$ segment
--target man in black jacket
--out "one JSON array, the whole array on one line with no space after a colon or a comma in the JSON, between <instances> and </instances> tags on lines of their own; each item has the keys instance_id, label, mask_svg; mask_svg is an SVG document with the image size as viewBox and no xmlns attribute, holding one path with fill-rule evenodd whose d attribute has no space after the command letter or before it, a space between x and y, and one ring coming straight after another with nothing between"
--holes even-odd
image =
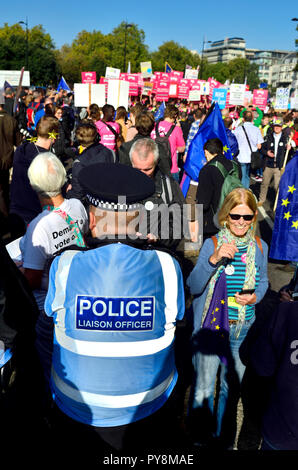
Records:
<instances>
[{"instance_id":1,"label":"man in black jacket","mask_svg":"<svg viewBox=\"0 0 298 470\"><path fill-rule=\"evenodd\" d=\"M283 165L287 149L291 149L287 135L282 130L283 122L281 118L275 118L272 123L273 127L273 133L267 134L265 143L263 143L260 151L264 156L264 164L263 179L261 185L258 206L262 206L266 199L269 185L273 177L274 179L274 187L277 192L281 175L281 169Z\"/></svg>"},{"instance_id":2,"label":"man in black jacket","mask_svg":"<svg viewBox=\"0 0 298 470\"><path fill-rule=\"evenodd\" d=\"M217 211L220 199L221 191L224 182L224 178L219 169L212 164L215 162L220 162L228 172L233 168L233 163L223 155L223 145L220 139L216 138L210 139L203 146L207 163L200 171L199 176L197 194L196 198L197 204L203 204L203 238L205 239L210 237L218 232L218 228L214 225L213 217ZM241 169L238 164L239 179L241 180Z\"/></svg>"}]
</instances>

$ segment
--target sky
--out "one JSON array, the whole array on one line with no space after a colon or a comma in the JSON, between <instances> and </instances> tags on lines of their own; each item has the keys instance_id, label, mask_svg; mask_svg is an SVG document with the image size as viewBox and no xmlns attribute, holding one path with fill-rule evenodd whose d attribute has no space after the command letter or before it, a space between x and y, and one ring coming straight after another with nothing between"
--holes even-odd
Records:
<instances>
[{"instance_id":1,"label":"sky","mask_svg":"<svg viewBox=\"0 0 298 470\"><path fill-rule=\"evenodd\" d=\"M100 1L90 0L86 2L76 0L63 2L55 0L38 2L31 0L14 0L12 8L1 9L0 27L7 23L11 25L28 18L29 29L37 24L41 24L46 32L50 34L57 49L64 44L70 44L76 37L78 33L84 29L88 31L99 30L104 34L108 34L123 21L134 23L145 32L145 42L149 47L150 52L156 50L164 42L173 40L191 50L201 52L203 40L215 41L230 37L241 37L245 39L247 48L267 49L272 50L277 49L295 51L295 40L298 36L296 29L297 22L290 21L294 17L298 18L298 7L297 0L288 0L283 3L279 0L229 0L190 0L186 2L182 0L127 0Z\"/></svg>"}]
</instances>

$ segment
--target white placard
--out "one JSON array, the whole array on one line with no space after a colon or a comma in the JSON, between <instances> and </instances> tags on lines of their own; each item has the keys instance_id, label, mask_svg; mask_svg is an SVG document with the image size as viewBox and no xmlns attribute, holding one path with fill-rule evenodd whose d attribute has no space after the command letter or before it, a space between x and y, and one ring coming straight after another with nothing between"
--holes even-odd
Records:
<instances>
[{"instance_id":1,"label":"white placard","mask_svg":"<svg viewBox=\"0 0 298 470\"><path fill-rule=\"evenodd\" d=\"M198 90L190 90L189 92L189 96L188 100L191 101L200 101L201 97L201 92Z\"/></svg>"},{"instance_id":2,"label":"white placard","mask_svg":"<svg viewBox=\"0 0 298 470\"><path fill-rule=\"evenodd\" d=\"M289 98L290 92L289 88L277 88L276 93L276 98L275 109L288 109Z\"/></svg>"},{"instance_id":3,"label":"white placard","mask_svg":"<svg viewBox=\"0 0 298 470\"><path fill-rule=\"evenodd\" d=\"M121 76L120 75L121 70L116 68L108 67L106 67L105 79L106 78L112 78L117 79Z\"/></svg>"},{"instance_id":4,"label":"white placard","mask_svg":"<svg viewBox=\"0 0 298 470\"><path fill-rule=\"evenodd\" d=\"M245 84L231 84L230 87L230 93L229 104L232 105L244 105L246 86Z\"/></svg>"},{"instance_id":5,"label":"white placard","mask_svg":"<svg viewBox=\"0 0 298 470\"><path fill-rule=\"evenodd\" d=\"M291 109L296 109L297 111L298 107L298 96L295 97L290 99L290 105Z\"/></svg>"},{"instance_id":6,"label":"white placard","mask_svg":"<svg viewBox=\"0 0 298 470\"><path fill-rule=\"evenodd\" d=\"M20 248L20 241L22 237L19 238L13 241L6 245L6 249L10 257L14 260L21 261L22 259L22 254Z\"/></svg>"},{"instance_id":7,"label":"white placard","mask_svg":"<svg viewBox=\"0 0 298 470\"><path fill-rule=\"evenodd\" d=\"M91 104L96 104L101 107L105 105L105 85L103 84L88 84L74 83L74 103L75 107L87 107ZM91 89L91 101L89 104L89 85L90 85Z\"/></svg>"},{"instance_id":8,"label":"white placard","mask_svg":"<svg viewBox=\"0 0 298 470\"><path fill-rule=\"evenodd\" d=\"M4 88L3 87L6 80L11 86L18 86L19 84L20 77L21 73L21 71L16 71L8 70L10 71L4 70L0 70L0 88ZM28 71L24 71L22 82L22 86L30 86L30 72Z\"/></svg>"},{"instance_id":9,"label":"white placard","mask_svg":"<svg viewBox=\"0 0 298 470\"><path fill-rule=\"evenodd\" d=\"M108 89L107 104L113 105L116 110L119 106L124 106L128 111L129 91L129 83L128 81L118 80L109 80L108 87Z\"/></svg>"},{"instance_id":10,"label":"white placard","mask_svg":"<svg viewBox=\"0 0 298 470\"><path fill-rule=\"evenodd\" d=\"M196 69L186 69L185 72L184 78L187 79L198 79L198 70Z\"/></svg>"},{"instance_id":11,"label":"white placard","mask_svg":"<svg viewBox=\"0 0 298 470\"><path fill-rule=\"evenodd\" d=\"M200 93L203 95L209 95L210 89L210 84L207 82L201 82L200 85L201 89L200 87Z\"/></svg>"}]
</instances>

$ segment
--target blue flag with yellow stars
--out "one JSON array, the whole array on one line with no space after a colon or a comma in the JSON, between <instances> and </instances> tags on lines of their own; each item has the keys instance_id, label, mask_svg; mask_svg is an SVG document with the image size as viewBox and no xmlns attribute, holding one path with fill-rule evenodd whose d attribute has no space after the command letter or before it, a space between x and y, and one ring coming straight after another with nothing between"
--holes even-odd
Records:
<instances>
[{"instance_id":1,"label":"blue flag with yellow stars","mask_svg":"<svg viewBox=\"0 0 298 470\"><path fill-rule=\"evenodd\" d=\"M165 62L165 72L168 73L172 72L172 67L167 63L169 62Z\"/></svg>"},{"instance_id":2,"label":"blue flag with yellow stars","mask_svg":"<svg viewBox=\"0 0 298 470\"><path fill-rule=\"evenodd\" d=\"M165 107L165 102L163 101L156 112L155 112L154 116L154 120L157 121L163 118L164 117Z\"/></svg>"},{"instance_id":3,"label":"blue flag with yellow stars","mask_svg":"<svg viewBox=\"0 0 298 470\"><path fill-rule=\"evenodd\" d=\"M184 169L186 176L180 185L185 198L187 193L190 182L190 179L198 181L199 172L206 162L203 147L207 140L214 138L218 138L222 141L224 154L228 160L233 158L229 146L223 119L222 118L221 112L217 103L213 103L206 117L200 126L195 136L191 142L189 148L184 166Z\"/></svg>"},{"instance_id":4,"label":"blue flag with yellow stars","mask_svg":"<svg viewBox=\"0 0 298 470\"><path fill-rule=\"evenodd\" d=\"M285 171L281 178L279 186L279 194L275 217L274 225L271 243L269 256L274 259L298 262L298 151L286 166Z\"/></svg>"},{"instance_id":5,"label":"blue flag with yellow stars","mask_svg":"<svg viewBox=\"0 0 298 470\"><path fill-rule=\"evenodd\" d=\"M226 338L226 336L229 332L228 305L227 292L226 275L224 270L223 270L216 282L214 290L210 304L205 318L202 327L208 329L217 333L218 337ZM227 366L227 358L223 357L220 357L221 361Z\"/></svg>"}]
</instances>

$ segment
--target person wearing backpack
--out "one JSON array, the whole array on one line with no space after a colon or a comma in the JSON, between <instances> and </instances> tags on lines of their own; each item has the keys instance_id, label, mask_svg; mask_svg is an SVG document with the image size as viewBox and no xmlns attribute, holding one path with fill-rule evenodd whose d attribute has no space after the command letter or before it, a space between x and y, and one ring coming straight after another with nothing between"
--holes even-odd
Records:
<instances>
[{"instance_id":1,"label":"person wearing backpack","mask_svg":"<svg viewBox=\"0 0 298 470\"><path fill-rule=\"evenodd\" d=\"M222 190L226 177L230 172L233 176L233 183L230 188L230 191L236 187L242 187L241 180L241 170L240 166L237 162L227 159L223 153L223 145L220 139L216 138L210 139L204 144L204 151L207 162L205 166L200 171L196 198L197 204L203 204L203 238L204 240L218 232L218 228L215 223L214 218L219 208ZM227 187L225 196L229 191Z\"/></svg>"},{"instance_id":2,"label":"person wearing backpack","mask_svg":"<svg viewBox=\"0 0 298 470\"><path fill-rule=\"evenodd\" d=\"M183 136L182 130L180 124L178 120L179 111L174 104L169 104L166 108L164 114L164 119L156 124L155 129L150 136L159 144L161 144L166 148L170 150L172 163L171 170L172 177L179 182L179 176L178 157L177 153L182 153L185 149L185 142Z\"/></svg>"}]
</instances>

